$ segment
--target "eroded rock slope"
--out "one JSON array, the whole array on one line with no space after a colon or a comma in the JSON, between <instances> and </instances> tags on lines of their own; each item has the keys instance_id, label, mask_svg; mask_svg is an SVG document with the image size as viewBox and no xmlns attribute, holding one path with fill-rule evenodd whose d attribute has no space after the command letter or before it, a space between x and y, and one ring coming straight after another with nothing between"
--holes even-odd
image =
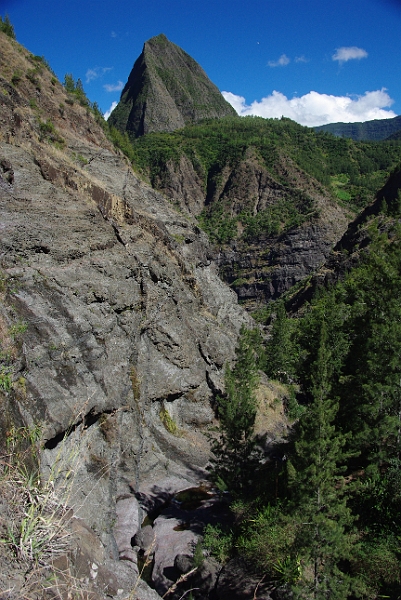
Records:
<instances>
[{"instance_id":1,"label":"eroded rock slope","mask_svg":"<svg viewBox=\"0 0 401 600\"><path fill-rule=\"evenodd\" d=\"M56 479L73 473L70 502L75 512L98 536L106 559L117 561L127 549L127 529L121 538L121 501L138 516L129 525L134 529L144 516L134 497L142 492L157 495L158 482L174 475L191 485L201 477L209 456L204 434L214 418L211 402L215 393L222 390L225 363L233 359L239 328L250 319L237 304L236 295L220 280L205 237L190 218L175 211L167 199L139 180L123 156L116 153L88 109L67 93L42 62L0 32L0 255L2 274L1 326L3 350L13 330L15 343L2 372L11 377L12 385L0 389L2 438L11 425L42 428L45 444L41 469Z\"/></svg>"},{"instance_id":2,"label":"eroded rock slope","mask_svg":"<svg viewBox=\"0 0 401 600\"><path fill-rule=\"evenodd\" d=\"M277 298L324 264L332 249L346 231L351 215L345 208L337 203L327 189L303 171L286 156L279 156L275 165L278 176L274 177L261 162L253 148L248 148L240 160L218 166L212 177L198 174L191 161L183 154L178 162L169 161L166 165L163 177L154 181L154 187L159 189L187 214L199 216L205 206L220 205L228 217L234 218L244 212L255 216L288 198L303 197L310 205L310 213L301 225L296 225L278 234L260 233L246 238L242 235L244 227L239 228L233 240L228 243L214 245L214 256L219 268L220 275L235 291L241 302L251 310L260 307Z\"/></svg>"}]
</instances>

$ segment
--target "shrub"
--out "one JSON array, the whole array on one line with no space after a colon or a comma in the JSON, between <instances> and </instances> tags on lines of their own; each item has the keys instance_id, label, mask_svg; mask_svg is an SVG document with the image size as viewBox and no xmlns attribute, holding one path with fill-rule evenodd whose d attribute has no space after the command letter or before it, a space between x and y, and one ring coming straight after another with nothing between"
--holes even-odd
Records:
<instances>
[{"instance_id":1,"label":"shrub","mask_svg":"<svg viewBox=\"0 0 401 600\"><path fill-rule=\"evenodd\" d=\"M205 529L204 533L203 544L206 550L221 563L225 563L230 557L232 553L233 535L231 531L224 531L219 525L215 526L208 524Z\"/></svg>"},{"instance_id":2,"label":"shrub","mask_svg":"<svg viewBox=\"0 0 401 600\"><path fill-rule=\"evenodd\" d=\"M58 133L53 124L51 120L47 119L44 123L44 121L39 120L40 141L47 140L58 145L63 145L65 141Z\"/></svg>"},{"instance_id":3,"label":"shrub","mask_svg":"<svg viewBox=\"0 0 401 600\"><path fill-rule=\"evenodd\" d=\"M11 81L14 86L18 84L20 81L22 77L22 73L20 69L17 69L13 74L11 80Z\"/></svg>"}]
</instances>

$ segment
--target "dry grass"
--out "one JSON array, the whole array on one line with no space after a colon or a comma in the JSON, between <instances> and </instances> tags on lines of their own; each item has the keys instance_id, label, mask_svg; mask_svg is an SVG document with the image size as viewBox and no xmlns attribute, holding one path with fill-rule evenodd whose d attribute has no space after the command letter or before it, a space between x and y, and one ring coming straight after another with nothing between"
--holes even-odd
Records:
<instances>
[{"instance_id":1,"label":"dry grass","mask_svg":"<svg viewBox=\"0 0 401 600\"><path fill-rule=\"evenodd\" d=\"M255 421L255 426L254 431L256 435L265 435L267 432L272 433L282 432L288 425L288 420L285 414L283 401L287 393L286 387L278 382L269 382L270 385L260 384L257 390L256 395L258 405L258 409Z\"/></svg>"},{"instance_id":2,"label":"dry grass","mask_svg":"<svg viewBox=\"0 0 401 600\"><path fill-rule=\"evenodd\" d=\"M39 474L39 453L41 442L40 427L12 429L8 432L7 443L7 453L0 457L0 562L2 566L2 572L0 576L0 595L1 599L26 600L33 600L45 598L80 599L87 598L87 592L82 584L69 570L68 556L71 549L72 536L69 526L73 513L69 503L73 479L74 462L77 457L77 449L67 457L68 467L62 452L55 462L50 476L43 482ZM56 566L59 561L67 567L61 570Z\"/></svg>"}]
</instances>

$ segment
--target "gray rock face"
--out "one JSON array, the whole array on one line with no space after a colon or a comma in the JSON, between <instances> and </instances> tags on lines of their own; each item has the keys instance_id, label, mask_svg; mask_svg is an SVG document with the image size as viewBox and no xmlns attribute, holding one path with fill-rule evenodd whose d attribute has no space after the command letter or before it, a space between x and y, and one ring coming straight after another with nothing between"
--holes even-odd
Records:
<instances>
[{"instance_id":1,"label":"gray rock face","mask_svg":"<svg viewBox=\"0 0 401 600\"><path fill-rule=\"evenodd\" d=\"M315 216L304 223L276 235L259 234L252 239L244 239L242 232L238 227L237 238L230 243L215 249L215 259L219 267L219 272L224 281L232 286L241 301L251 310L277 298L297 283L312 273L324 263L332 249L341 238L347 227L349 216L343 208L334 202L326 190L302 171L287 157L276 167L281 177L280 181L274 179L269 171L263 167L252 148L248 148L241 159L234 165L217 166L218 176L214 172L214 182L210 181L205 173L203 178L197 173L187 157L182 156L180 162L168 162L162 179L154 178L154 185L187 213L198 216L206 205L218 203L230 218L245 212L253 216L292 196L309 197ZM191 201L183 190L189 190Z\"/></svg>"},{"instance_id":2,"label":"gray rock face","mask_svg":"<svg viewBox=\"0 0 401 600\"><path fill-rule=\"evenodd\" d=\"M8 340L12 325L21 324L21 334L10 355L11 389L0 391L4 408L0 420L3 436L8 425L41 426L45 444L42 459L43 476L53 479L76 513L98 537L109 560L128 559L131 579L135 574L128 538L138 529L134 517L125 523L128 513L137 511L134 496L141 486L178 473L196 481L210 454L204 432L214 417L210 403L215 393L223 387L225 362L233 359L239 328L251 320L237 304L236 296L219 279L206 239L192 221L176 212L166 198L149 188L133 173L125 158L113 151L100 128L84 108L66 103L61 115L60 105L68 99L61 85L50 83L50 73L42 72L40 94L27 78L16 91L5 78L0 93L0 157L3 175L0 181L0 256L2 272L1 313L2 343ZM13 69L28 69L26 52L16 53L10 41L0 35L0 64L2 74L14 72L1 61L9 60ZM62 143L42 138L35 110L52 121ZM30 107L28 99L35 95L37 110ZM125 502L127 515L120 513Z\"/></svg>"},{"instance_id":3,"label":"gray rock face","mask_svg":"<svg viewBox=\"0 0 401 600\"><path fill-rule=\"evenodd\" d=\"M261 239L256 243L251 244L233 243L230 248L219 254L218 261L222 278L233 286L240 299L250 307L260 306L271 300L276 299L300 281L304 279L325 263L335 243L342 232L345 222L341 221L338 227L334 221L328 224L320 223L310 224L296 228L283 234L275 239Z\"/></svg>"},{"instance_id":4,"label":"gray rock face","mask_svg":"<svg viewBox=\"0 0 401 600\"><path fill-rule=\"evenodd\" d=\"M161 131L172 131L183 127L187 124L194 123L206 118L217 118L229 115L235 116L236 112L225 100L218 89L209 79L201 67L185 52L167 39L165 35L161 34L145 42L143 51L135 63L127 82L122 92L120 102L110 117L110 122L119 129L137 137L147 133Z\"/></svg>"}]
</instances>

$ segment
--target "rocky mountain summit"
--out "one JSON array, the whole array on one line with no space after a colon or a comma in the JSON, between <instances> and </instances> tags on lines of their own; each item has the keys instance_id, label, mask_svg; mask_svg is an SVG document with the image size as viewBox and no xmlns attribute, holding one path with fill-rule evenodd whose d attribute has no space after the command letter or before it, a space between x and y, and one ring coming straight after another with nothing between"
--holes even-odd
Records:
<instances>
[{"instance_id":1,"label":"rocky mountain summit","mask_svg":"<svg viewBox=\"0 0 401 600\"><path fill-rule=\"evenodd\" d=\"M235 111L223 97L218 89L209 79L198 63L179 47L168 40L164 33L147 40L141 54L136 61L121 95L120 102L110 116L110 123L131 136L136 137L155 131L172 131L207 118L218 118L229 115L236 115Z\"/></svg>"}]
</instances>

